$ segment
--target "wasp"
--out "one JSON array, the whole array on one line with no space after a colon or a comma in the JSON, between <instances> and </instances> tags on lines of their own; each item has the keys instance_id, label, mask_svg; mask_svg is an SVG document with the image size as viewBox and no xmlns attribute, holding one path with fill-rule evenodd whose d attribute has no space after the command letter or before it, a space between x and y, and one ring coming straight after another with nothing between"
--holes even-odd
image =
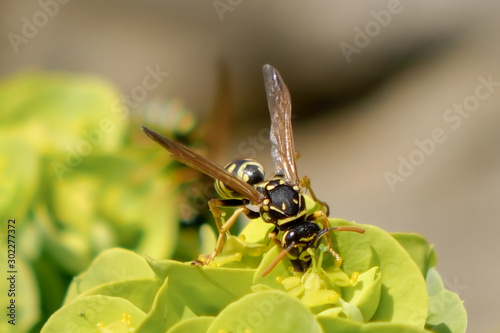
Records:
<instances>
[{"instance_id":1,"label":"wasp","mask_svg":"<svg viewBox=\"0 0 500 333\"><path fill-rule=\"evenodd\" d=\"M271 154L275 169L274 176L266 181L264 169L259 162L249 159L234 160L224 168L181 144L158 134L145 127L141 127L147 135L171 153L175 159L215 179L215 188L221 199L211 199L208 204L216 223L219 234L215 249L210 255L202 256L203 260L195 260L192 264L205 265L211 262L222 250L231 226L235 223L239 215L244 214L250 219L262 218L264 222L273 224L274 227L269 236L282 250L269 266L263 271L262 276L266 275L284 258L288 256L295 271L303 272L309 267L312 260L309 249L315 249L323 236L327 235L328 251L334 256L336 264L340 266L342 259L331 247L330 231L351 231L363 233L364 229L353 227L330 227L328 220L329 208L327 204L317 199L312 190L307 176L300 179L297 172L296 163L297 154L295 149L292 127L291 99L289 91L278 71L270 65L264 65L263 70L265 87L271 120L270 138L271 144ZM307 213L304 192L308 191L313 200L322 208L311 214ZM236 207L234 212L225 222L222 207Z\"/></svg>"}]
</instances>

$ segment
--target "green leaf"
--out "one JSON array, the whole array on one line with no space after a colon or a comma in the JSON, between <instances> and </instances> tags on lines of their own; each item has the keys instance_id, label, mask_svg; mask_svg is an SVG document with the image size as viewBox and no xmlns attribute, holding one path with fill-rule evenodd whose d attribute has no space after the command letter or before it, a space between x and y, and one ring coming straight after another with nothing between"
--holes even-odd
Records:
<instances>
[{"instance_id":1,"label":"green leaf","mask_svg":"<svg viewBox=\"0 0 500 333\"><path fill-rule=\"evenodd\" d=\"M380 299L382 278L377 267L374 267L369 270L361 274L360 275L355 283L351 286L342 288L343 299L351 304L355 305L362 313L364 321L368 322L372 317L378 308Z\"/></svg>"},{"instance_id":2,"label":"green leaf","mask_svg":"<svg viewBox=\"0 0 500 333\"><path fill-rule=\"evenodd\" d=\"M208 329L213 322L215 318L211 317L202 316L200 317L193 318L180 322L167 331L167 333L206 333Z\"/></svg>"},{"instance_id":3,"label":"green leaf","mask_svg":"<svg viewBox=\"0 0 500 333\"><path fill-rule=\"evenodd\" d=\"M351 286L353 282L352 282L350 277L339 267L334 266L330 266L325 268L325 272L327 273L329 281L330 281L335 285L339 287L346 287Z\"/></svg>"},{"instance_id":4,"label":"green leaf","mask_svg":"<svg viewBox=\"0 0 500 333\"><path fill-rule=\"evenodd\" d=\"M435 268L431 269L427 272L426 281L426 286L428 291L428 295L431 297L436 295L445 290L444 284L439 274Z\"/></svg>"},{"instance_id":5,"label":"green leaf","mask_svg":"<svg viewBox=\"0 0 500 333\"><path fill-rule=\"evenodd\" d=\"M251 268L256 268L261 261L263 253L265 249L264 245L257 243L246 242L241 239L245 237L238 237L231 235L227 239L223 249L219 255L214 259L214 263L219 266L224 267Z\"/></svg>"},{"instance_id":6,"label":"green leaf","mask_svg":"<svg viewBox=\"0 0 500 333\"><path fill-rule=\"evenodd\" d=\"M427 276L427 284L429 291L429 312L426 326L436 333L461 333L466 331L467 323L467 314L463 302L456 293L445 289L441 278L435 269L430 269Z\"/></svg>"},{"instance_id":7,"label":"green leaf","mask_svg":"<svg viewBox=\"0 0 500 333\"><path fill-rule=\"evenodd\" d=\"M250 221L240 233L240 235L246 242L253 243L261 243L267 241L267 235L272 228L274 228L274 225L270 223L266 223L260 219L256 219Z\"/></svg>"},{"instance_id":8,"label":"green leaf","mask_svg":"<svg viewBox=\"0 0 500 333\"><path fill-rule=\"evenodd\" d=\"M394 323L404 323L423 328L427 316L428 298L424 279L418 267L403 247L391 236L386 232L374 226L357 224L338 219L330 219L332 226L341 225L357 226L365 229L365 234L350 232L334 232L333 237L337 246L338 252L344 260L342 268L348 274L355 272L365 272L378 265L381 277L381 293L379 306L371 321L388 321Z\"/></svg>"},{"instance_id":9,"label":"green leaf","mask_svg":"<svg viewBox=\"0 0 500 333\"><path fill-rule=\"evenodd\" d=\"M53 314L44 325L41 331L43 333L76 331L84 333L86 332L95 333L99 327L104 331L108 329L113 332L120 333L127 333L139 325L144 319L146 315L140 310L127 300L120 298L97 295L91 296L81 297L70 303L64 306Z\"/></svg>"},{"instance_id":10,"label":"green leaf","mask_svg":"<svg viewBox=\"0 0 500 333\"><path fill-rule=\"evenodd\" d=\"M417 265L421 271L423 276L426 276L428 270L436 265L436 256L434 250L434 246L429 244L426 239L422 236L417 234L411 233L391 233L392 237L394 237L405 249L412 258Z\"/></svg>"},{"instance_id":11,"label":"green leaf","mask_svg":"<svg viewBox=\"0 0 500 333\"><path fill-rule=\"evenodd\" d=\"M157 331L164 332L182 319L186 308L177 296L175 286L172 287L168 278L166 278L155 299L150 312L142 323L134 333L147 333Z\"/></svg>"},{"instance_id":12,"label":"green leaf","mask_svg":"<svg viewBox=\"0 0 500 333\"><path fill-rule=\"evenodd\" d=\"M128 300L142 311L148 313L151 309L153 302L158 291L162 284L158 279L147 279L143 278L143 279L124 280L101 284L98 286L83 293L77 297L82 297L94 295L102 295L122 298Z\"/></svg>"},{"instance_id":13,"label":"green leaf","mask_svg":"<svg viewBox=\"0 0 500 333\"><path fill-rule=\"evenodd\" d=\"M182 304L188 307L197 315L215 315L230 303L235 300L250 292L253 277L255 270L251 269L225 268L194 266L188 263L181 263L170 260L158 261L148 258L148 262L152 269L162 281L168 277L169 283L172 287L172 291Z\"/></svg>"},{"instance_id":14,"label":"green leaf","mask_svg":"<svg viewBox=\"0 0 500 333\"><path fill-rule=\"evenodd\" d=\"M89 290L102 285L114 282L123 283L128 280L143 279L154 279L155 275L144 258L131 251L120 249L111 249L102 253L95 259L87 270L74 278L70 286L65 300L65 304L69 303L79 295Z\"/></svg>"},{"instance_id":15,"label":"green leaf","mask_svg":"<svg viewBox=\"0 0 500 333\"><path fill-rule=\"evenodd\" d=\"M361 332L364 333L429 333L429 331L422 328L414 327L408 325L400 324L393 324L375 323L371 323L363 327Z\"/></svg>"},{"instance_id":16,"label":"green leaf","mask_svg":"<svg viewBox=\"0 0 500 333\"><path fill-rule=\"evenodd\" d=\"M429 303L429 316L427 320L427 327L438 333L459 333L466 332L467 322L467 314L463 304L458 295L448 290L445 290L430 298Z\"/></svg>"},{"instance_id":17,"label":"green leaf","mask_svg":"<svg viewBox=\"0 0 500 333\"><path fill-rule=\"evenodd\" d=\"M358 323L337 317L329 316L318 316L317 319L322 327L324 332L360 333L429 333L430 331L421 328L408 325L393 323L370 323L364 324Z\"/></svg>"},{"instance_id":18,"label":"green leaf","mask_svg":"<svg viewBox=\"0 0 500 333\"><path fill-rule=\"evenodd\" d=\"M208 333L232 332L250 332L254 333L283 332L300 332L321 333L321 329L311 313L298 299L280 291L269 290L247 295L235 302L229 305L220 313L207 330Z\"/></svg>"},{"instance_id":19,"label":"green leaf","mask_svg":"<svg viewBox=\"0 0 500 333\"><path fill-rule=\"evenodd\" d=\"M359 308L353 304L351 303L346 302L341 299L340 302L342 304L343 310L341 317L346 316L346 318L354 322L358 322L361 323L364 321L363 316Z\"/></svg>"},{"instance_id":20,"label":"green leaf","mask_svg":"<svg viewBox=\"0 0 500 333\"><path fill-rule=\"evenodd\" d=\"M318 323L322 326L323 332L331 332L354 333L360 333L362 328L362 324L358 322L351 321L343 318L341 318L335 315L327 314L318 314L317 319Z\"/></svg>"},{"instance_id":21,"label":"green leaf","mask_svg":"<svg viewBox=\"0 0 500 333\"><path fill-rule=\"evenodd\" d=\"M253 279L253 285L260 284L265 285L271 287L272 289L285 290L283 286L282 282L286 277L291 276L291 273L287 267L290 263L288 259L284 259L279 262L269 274L263 277L261 275L270 265L279 253L280 249L276 245L264 254L263 258L259 266L255 272Z\"/></svg>"}]
</instances>

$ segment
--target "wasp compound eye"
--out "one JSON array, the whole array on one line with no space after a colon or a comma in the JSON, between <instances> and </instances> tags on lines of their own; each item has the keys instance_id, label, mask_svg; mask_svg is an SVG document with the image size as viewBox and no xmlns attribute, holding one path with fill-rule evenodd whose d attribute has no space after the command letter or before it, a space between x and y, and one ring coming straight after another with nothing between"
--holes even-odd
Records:
<instances>
[{"instance_id":1,"label":"wasp compound eye","mask_svg":"<svg viewBox=\"0 0 500 333\"><path fill-rule=\"evenodd\" d=\"M292 229L292 230L287 231L284 236L284 241L285 247L287 247L292 244L297 242L299 240L299 236L297 232L296 231Z\"/></svg>"}]
</instances>

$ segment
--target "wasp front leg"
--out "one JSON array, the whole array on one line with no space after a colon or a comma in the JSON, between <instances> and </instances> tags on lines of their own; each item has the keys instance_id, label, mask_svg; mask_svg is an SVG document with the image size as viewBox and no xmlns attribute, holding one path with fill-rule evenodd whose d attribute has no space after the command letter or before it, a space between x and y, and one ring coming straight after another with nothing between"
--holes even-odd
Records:
<instances>
[{"instance_id":1,"label":"wasp front leg","mask_svg":"<svg viewBox=\"0 0 500 333\"><path fill-rule=\"evenodd\" d=\"M340 255L333 250L330 231L326 234L327 240L327 244L328 250L334 258L335 260L335 266L340 268L341 264L342 266L343 260ZM326 214L322 211L317 211L308 217L309 220L315 220L313 221L320 219L324 230L330 228L330 224Z\"/></svg>"},{"instance_id":2,"label":"wasp front leg","mask_svg":"<svg viewBox=\"0 0 500 333\"><path fill-rule=\"evenodd\" d=\"M268 238L268 239L274 243L281 249L282 249L282 244L280 240L278 238L278 233L280 231L276 228L275 228L269 233Z\"/></svg>"},{"instance_id":3,"label":"wasp front leg","mask_svg":"<svg viewBox=\"0 0 500 333\"><path fill-rule=\"evenodd\" d=\"M215 249L210 255L202 255L200 259L193 261L192 265L207 265L214 260L217 255L221 252L227 239L230 229L237 220L238 216L242 213L250 217L253 217L253 212L245 206L250 202L244 199L213 199L209 201L209 208L213 216L219 233ZM241 206L223 223L223 217L224 213L219 207L236 207Z\"/></svg>"}]
</instances>

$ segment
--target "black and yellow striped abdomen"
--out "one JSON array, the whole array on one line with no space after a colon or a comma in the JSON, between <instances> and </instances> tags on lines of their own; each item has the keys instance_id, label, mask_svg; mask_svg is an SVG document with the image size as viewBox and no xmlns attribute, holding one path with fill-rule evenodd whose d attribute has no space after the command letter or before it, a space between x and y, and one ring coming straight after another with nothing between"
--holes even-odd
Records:
<instances>
[{"instance_id":1,"label":"black and yellow striped abdomen","mask_svg":"<svg viewBox=\"0 0 500 333\"><path fill-rule=\"evenodd\" d=\"M261 164L255 160L249 159L240 159L229 163L224 167L227 171L250 185L254 185L264 181L264 170ZM215 182L215 188L217 192L222 198L229 199L240 199L244 198L242 195L236 192L221 181L217 180Z\"/></svg>"}]
</instances>

